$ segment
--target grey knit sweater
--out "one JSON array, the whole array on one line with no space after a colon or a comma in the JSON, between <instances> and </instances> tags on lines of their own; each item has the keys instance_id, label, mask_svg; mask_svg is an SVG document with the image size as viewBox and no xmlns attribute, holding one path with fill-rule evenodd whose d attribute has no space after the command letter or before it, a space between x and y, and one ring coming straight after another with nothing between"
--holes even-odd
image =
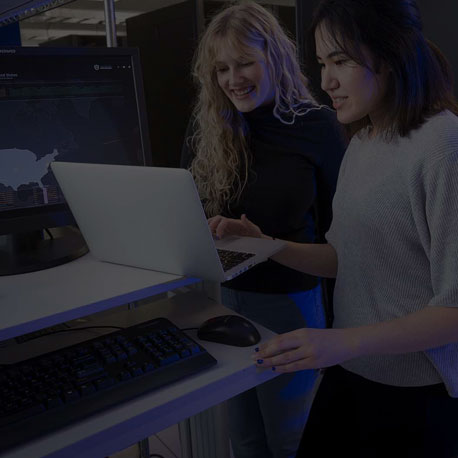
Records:
<instances>
[{"instance_id":1,"label":"grey knit sweater","mask_svg":"<svg viewBox=\"0 0 458 458\"><path fill-rule=\"evenodd\" d=\"M380 138L368 139L367 132L354 136L343 159L333 204L333 222L326 236L328 241L336 250L338 257L338 271L334 298L335 328L354 327L394 319L430 306L458 306L458 118L446 110L433 117L407 137L387 142ZM444 382L451 396L458 397L458 343L425 351L398 355L367 356L345 362L342 366L348 370L374 381L397 386L420 386Z\"/></svg>"}]
</instances>

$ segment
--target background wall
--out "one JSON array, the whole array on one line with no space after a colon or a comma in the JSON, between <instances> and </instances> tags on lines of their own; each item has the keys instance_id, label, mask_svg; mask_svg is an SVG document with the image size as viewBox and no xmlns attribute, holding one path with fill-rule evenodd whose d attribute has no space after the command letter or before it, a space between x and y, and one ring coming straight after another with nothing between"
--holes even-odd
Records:
<instances>
[{"instance_id":1,"label":"background wall","mask_svg":"<svg viewBox=\"0 0 458 458\"><path fill-rule=\"evenodd\" d=\"M457 49L458 45L458 0L417 0L418 5L423 19L424 31L425 36L435 43L442 51L449 61L452 67L454 75L454 82L455 95L458 99L458 53Z\"/></svg>"}]
</instances>

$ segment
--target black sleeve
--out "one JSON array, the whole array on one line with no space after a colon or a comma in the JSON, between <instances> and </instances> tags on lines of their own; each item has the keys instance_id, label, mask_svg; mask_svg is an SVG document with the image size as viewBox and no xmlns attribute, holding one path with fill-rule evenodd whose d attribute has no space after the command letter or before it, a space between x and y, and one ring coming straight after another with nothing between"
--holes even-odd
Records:
<instances>
[{"instance_id":1,"label":"black sleeve","mask_svg":"<svg viewBox=\"0 0 458 458\"><path fill-rule=\"evenodd\" d=\"M316 174L317 192L316 202L317 230L317 242L325 242L324 236L330 226L332 219L332 201L334 196L340 165L348 143L348 139L343 128L338 123L333 112L329 112L329 124L330 128L326 136L326 140L323 145L321 159L318 163Z\"/></svg>"},{"instance_id":2,"label":"black sleeve","mask_svg":"<svg viewBox=\"0 0 458 458\"><path fill-rule=\"evenodd\" d=\"M191 165L194 158L194 152L191 146L190 141L194 131L193 126L193 119L191 118L188 123L181 151L180 166L182 168L188 169Z\"/></svg>"}]
</instances>

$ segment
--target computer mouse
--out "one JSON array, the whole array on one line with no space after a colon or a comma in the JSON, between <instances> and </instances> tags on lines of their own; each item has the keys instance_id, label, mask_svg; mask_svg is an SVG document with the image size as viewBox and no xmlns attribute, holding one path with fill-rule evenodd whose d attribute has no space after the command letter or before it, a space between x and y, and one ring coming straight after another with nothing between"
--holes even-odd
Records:
<instances>
[{"instance_id":1,"label":"computer mouse","mask_svg":"<svg viewBox=\"0 0 458 458\"><path fill-rule=\"evenodd\" d=\"M259 342L261 337L258 331L252 323L243 317L234 315L224 315L211 318L203 323L198 330L197 334L200 339L224 344L234 346L244 347L254 345Z\"/></svg>"}]
</instances>

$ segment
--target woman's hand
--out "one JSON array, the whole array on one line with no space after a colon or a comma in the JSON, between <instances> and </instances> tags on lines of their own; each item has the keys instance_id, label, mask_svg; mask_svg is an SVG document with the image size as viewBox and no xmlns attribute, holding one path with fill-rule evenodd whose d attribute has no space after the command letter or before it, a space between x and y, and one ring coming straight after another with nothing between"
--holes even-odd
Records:
<instances>
[{"instance_id":1,"label":"woman's hand","mask_svg":"<svg viewBox=\"0 0 458 458\"><path fill-rule=\"evenodd\" d=\"M259 351L252 356L258 366L267 368L274 367L277 372L291 372L304 369L322 368L338 364L353 358L368 355L379 355L402 354L427 350L450 344L457 343L458 317L458 307L450 306L426 306L422 309L395 319L357 327L344 329L316 329L306 328L279 335L259 347Z\"/></svg>"},{"instance_id":2,"label":"woman's hand","mask_svg":"<svg viewBox=\"0 0 458 458\"><path fill-rule=\"evenodd\" d=\"M240 219L227 218L220 215L210 218L209 217L208 223L212 234L220 239L227 236L241 236L261 238L263 235L259 227L253 223L243 214Z\"/></svg>"},{"instance_id":3,"label":"woman's hand","mask_svg":"<svg viewBox=\"0 0 458 458\"><path fill-rule=\"evenodd\" d=\"M259 351L251 356L260 368L273 368L277 372L292 372L307 369L319 369L335 365L358 356L358 344L352 329L323 329L303 328L277 336L259 347Z\"/></svg>"}]
</instances>

